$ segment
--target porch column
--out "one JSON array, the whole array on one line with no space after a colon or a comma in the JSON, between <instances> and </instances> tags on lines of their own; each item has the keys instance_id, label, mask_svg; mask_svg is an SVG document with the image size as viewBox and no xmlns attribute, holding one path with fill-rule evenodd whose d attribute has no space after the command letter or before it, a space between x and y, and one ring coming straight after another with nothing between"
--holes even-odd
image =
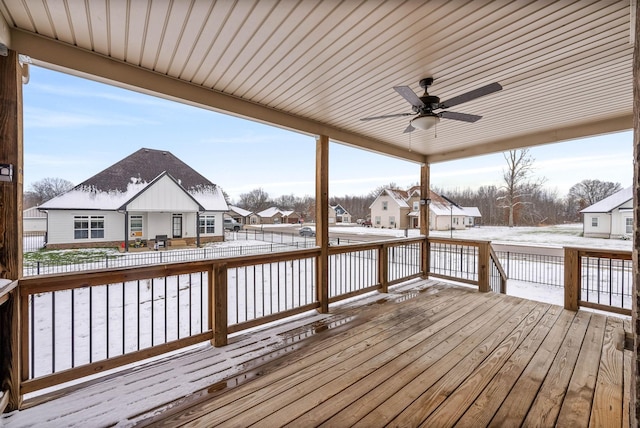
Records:
<instances>
[{"instance_id":1,"label":"porch column","mask_svg":"<svg viewBox=\"0 0 640 428\"><path fill-rule=\"evenodd\" d=\"M9 172L9 167L13 170L11 178L4 176L0 184L0 279L19 280L23 273L23 225L22 221L23 179L23 129L22 100L22 68L18 60L18 53L9 49L7 56L0 56L0 129L0 162L4 171ZM21 404L20 387L21 366L20 361L20 302L19 287L0 295L0 391L9 394L3 397L2 402L7 402L6 411L17 410ZM0 291L4 287L0 282Z\"/></svg>"},{"instance_id":2,"label":"porch column","mask_svg":"<svg viewBox=\"0 0 640 428\"><path fill-rule=\"evenodd\" d=\"M319 136L316 141L316 244L321 248L321 253L316 262L316 277L317 299L320 303L319 313L328 313L328 302L329 298L328 287L328 215L329 211L328 190L328 172L329 140L328 136Z\"/></svg>"},{"instance_id":3,"label":"porch column","mask_svg":"<svg viewBox=\"0 0 640 428\"><path fill-rule=\"evenodd\" d=\"M124 226L124 251L128 253L129 243L129 215L128 211L125 211Z\"/></svg>"},{"instance_id":4,"label":"porch column","mask_svg":"<svg viewBox=\"0 0 640 428\"><path fill-rule=\"evenodd\" d=\"M636 1L635 8L631 12L635 19L635 28L630 29L633 31L632 37L634 41L633 64L633 116L634 138L634 161L633 210L634 214L633 247L632 259L633 263L633 290L634 296L632 303L632 323L634 342L633 350L634 354L634 362L632 369L630 408L630 423L631 427L637 427L640 419L640 404L638 400L640 396L640 292L639 284L640 280L639 264L640 235L640 114L640 1Z\"/></svg>"},{"instance_id":5,"label":"porch column","mask_svg":"<svg viewBox=\"0 0 640 428\"><path fill-rule=\"evenodd\" d=\"M430 265L430 254L429 233L429 204L426 202L430 200L430 165L426 163L421 166L420 175L420 195L421 201L419 213L420 232L425 238L422 248L423 252L423 256L421 260L421 271L424 278L428 277Z\"/></svg>"},{"instance_id":6,"label":"porch column","mask_svg":"<svg viewBox=\"0 0 640 428\"><path fill-rule=\"evenodd\" d=\"M200 222L200 212L196 212L196 244L197 248L200 248L200 230L199 226ZM222 227L224 227L224 220L223 223Z\"/></svg>"}]
</instances>

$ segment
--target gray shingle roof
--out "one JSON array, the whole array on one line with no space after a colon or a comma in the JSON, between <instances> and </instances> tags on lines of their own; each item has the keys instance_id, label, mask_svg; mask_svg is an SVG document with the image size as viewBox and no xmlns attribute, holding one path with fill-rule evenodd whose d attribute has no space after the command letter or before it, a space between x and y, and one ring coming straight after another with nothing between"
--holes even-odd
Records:
<instances>
[{"instance_id":1,"label":"gray shingle roof","mask_svg":"<svg viewBox=\"0 0 640 428\"><path fill-rule=\"evenodd\" d=\"M185 189L190 190L205 186L215 186L213 183L176 157L171 152L146 148L142 148L81 183L75 188L94 188L98 190L107 191L117 190L124 193L134 177L142 182L150 182L164 172L176 179Z\"/></svg>"}]
</instances>

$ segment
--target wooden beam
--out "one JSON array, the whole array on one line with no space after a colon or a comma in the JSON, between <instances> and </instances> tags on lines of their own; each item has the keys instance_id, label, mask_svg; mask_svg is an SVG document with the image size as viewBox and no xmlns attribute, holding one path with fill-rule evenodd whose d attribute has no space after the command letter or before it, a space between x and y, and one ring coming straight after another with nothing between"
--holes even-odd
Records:
<instances>
[{"instance_id":1,"label":"wooden beam","mask_svg":"<svg viewBox=\"0 0 640 428\"><path fill-rule=\"evenodd\" d=\"M424 162L424 156L416 152L357 134L353 133L318 122L234 97L223 93L211 90L132 65L63 43L23 31L12 31L11 36L12 48L31 57L35 64L59 71L147 94L260 122L311 135L327 135L333 140L398 158L415 162Z\"/></svg>"},{"instance_id":2,"label":"wooden beam","mask_svg":"<svg viewBox=\"0 0 640 428\"><path fill-rule=\"evenodd\" d=\"M566 310L578 311L579 307L580 295L580 258L579 251L574 248L569 248L565 247L564 252L564 306Z\"/></svg>"},{"instance_id":3,"label":"wooden beam","mask_svg":"<svg viewBox=\"0 0 640 428\"><path fill-rule=\"evenodd\" d=\"M637 427L640 419L640 366L640 290L638 285L640 281L640 264L639 260L640 238L640 121L640 20L636 19L634 28L635 38L634 36L633 67L633 139L634 143L633 158L634 162L633 199L634 224L633 231L633 251L632 255L633 271L632 325L634 340L630 400L630 423L631 427ZM634 16L640 16L640 2L636 2Z\"/></svg>"},{"instance_id":4,"label":"wooden beam","mask_svg":"<svg viewBox=\"0 0 640 428\"><path fill-rule=\"evenodd\" d=\"M9 50L7 56L0 56L0 130L0 164L11 164L13 171L12 181L0 181L0 267L1 265L0 278L20 280L23 271L22 256L23 252L22 225L23 161L22 72L17 52ZM0 306L0 383L0 389L8 391L9 395L6 411L16 410L21 406L20 386L20 300L19 285L4 304Z\"/></svg>"},{"instance_id":5,"label":"wooden beam","mask_svg":"<svg viewBox=\"0 0 640 428\"><path fill-rule=\"evenodd\" d=\"M213 291L210 305L213 310L213 327L212 325L213 335L212 344L217 347L224 346L228 344L228 308L227 285L227 264L215 265L212 272L213 280Z\"/></svg>"},{"instance_id":6,"label":"wooden beam","mask_svg":"<svg viewBox=\"0 0 640 428\"><path fill-rule=\"evenodd\" d=\"M328 247L329 243L328 226L328 222L329 204L328 197L329 145L329 138L325 135L320 135L316 142L316 244L321 248L321 254L317 257L316 268L316 277L317 299L320 304L319 312L324 313L328 312L329 295L328 288Z\"/></svg>"},{"instance_id":7,"label":"wooden beam","mask_svg":"<svg viewBox=\"0 0 640 428\"><path fill-rule=\"evenodd\" d=\"M421 260L421 271L426 279L430 266L430 248L428 239L429 237L429 206L426 202L424 205L420 205L419 219L420 227L420 234L425 237L425 244L422 246L423 256ZM429 164L422 164L420 172L420 196L421 200L430 200L430 168Z\"/></svg>"}]
</instances>

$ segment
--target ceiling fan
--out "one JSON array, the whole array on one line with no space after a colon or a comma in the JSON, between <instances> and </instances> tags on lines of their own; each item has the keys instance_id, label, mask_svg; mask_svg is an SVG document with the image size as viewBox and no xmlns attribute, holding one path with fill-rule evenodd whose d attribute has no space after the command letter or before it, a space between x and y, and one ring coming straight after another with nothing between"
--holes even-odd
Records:
<instances>
[{"instance_id":1,"label":"ceiling fan","mask_svg":"<svg viewBox=\"0 0 640 428\"><path fill-rule=\"evenodd\" d=\"M424 95L419 97L409 86L397 86L392 88L412 105L413 113L405 113L377 116L362 118L363 121L408 116L415 116L410 122L404 133L413 132L416 128L424 130L430 129L438 123L440 118L449 119L473 123L482 118L482 116L447 111L435 112L433 111L446 109L501 90L502 86L495 82L452 98L441 103L439 97L428 94L428 88L433 82L433 77L420 79L419 85L424 89Z\"/></svg>"}]
</instances>

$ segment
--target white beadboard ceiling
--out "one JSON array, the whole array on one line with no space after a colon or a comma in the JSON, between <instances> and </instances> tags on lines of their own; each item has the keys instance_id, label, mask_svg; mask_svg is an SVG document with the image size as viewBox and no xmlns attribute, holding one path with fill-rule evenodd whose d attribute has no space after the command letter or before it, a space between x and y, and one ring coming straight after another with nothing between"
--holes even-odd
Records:
<instances>
[{"instance_id":1,"label":"white beadboard ceiling","mask_svg":"<svg viewBox=\"0 0 640 428\"><path fill-rule=\"evenodd\" d=\"M631 9L629 1L549 0L488 1L282 0L0 0L0 12L7 26L0 33L0 41L39 64L209 108L313 134L324 134L337 141L420 162L435 162L632 128L632 47L630 36ZM444 100L492 82L500 82L504 90L449 109L483 116L476 124L443 119L435 130L403 133L411 118L405 117L363 122L360 117L411 112L410 105L391 88L405 84L422 96L418 81L425 76L436 79L429 92Z\"/></svg>"}]
</instances>

